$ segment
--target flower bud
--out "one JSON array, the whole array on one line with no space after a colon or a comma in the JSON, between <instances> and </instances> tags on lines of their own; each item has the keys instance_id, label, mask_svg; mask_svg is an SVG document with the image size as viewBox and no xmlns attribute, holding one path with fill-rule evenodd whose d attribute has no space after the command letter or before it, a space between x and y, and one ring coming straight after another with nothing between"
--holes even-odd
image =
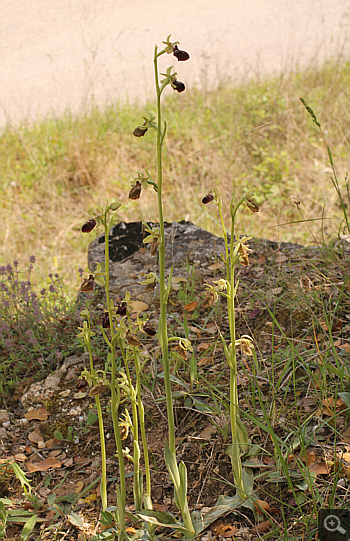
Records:
<instances>
[{"instance_id":1,"label":"flower bud","mask_svg":"<svg viewBox=\"0 0 350 541\"><path fill-rule=\"evenodd\" d=\"M136 137L143 137L146 133L148 130L147 126L146 128L144 128L139 126L134 129L133 134Z\"/></svg>"},{"instance_id":2,"label":"flower bud","mask_svg":"<svg viewBox=\"0 0 350 541\"><path fill-rule=\"evenodd\" d=\"M83 224L82 228L82 232L84 233L88 233L92 231L96 225L96 220L92 218L93 219L88 220L87 222Z\"/></svg>"},{"instance_id":3,"label":"flower bud","mask_svg":"<svg viewBox=\"0 0 350 541\"><path fill-rule=\"evenodd\" d=\"M214 196L211 194L207 194L204 198L203 196L202 202L203 204L207 204L213 201L214 200Z\"/></svg>"},{"instance_id":4,"label":"flower bud","mask_svg":"<svg viewBox=\"0 0 350 541\"><path fill-rule=\"evenodd\" d=\"M184 91L185 89L185 84L177 80L174 80L171 84L172 88L178 92L180 93Z\"/></svg>"},{"instance_id":5,"label":"flower bud","mask_svg":"<svg viewBox=\"0 0 350 541\"><path fill-rule=\"evenodd\" d=\"M186 51L180 50L179 49L177 45L174 45L173 50L173 54L177 59L179 61L185 61L189 59L190 57L190 56Z\"/></svg>"},{"instance_id":6,"label":"flower bud","mask_svg":"<svg viewBox=\"0 0 350 541\"><path fill-rule=\"evenodd\" d=\"M141 192L141 183L138 181L136 181L136 183L131 189L129 193L129 198L135 200L139 198L140 198Z\"/></svg>"},{"instance_id":7,"label":"flower bud","mask_svg":"<svg viewBox=\"0 0 350 541\"><path fill-rule=\"evenodd\" d=\"M300 205L300 200L299 202L298 198L293 195L291 195L290 198L291 202L299 209Z\"/></svg>"}]
</instances>

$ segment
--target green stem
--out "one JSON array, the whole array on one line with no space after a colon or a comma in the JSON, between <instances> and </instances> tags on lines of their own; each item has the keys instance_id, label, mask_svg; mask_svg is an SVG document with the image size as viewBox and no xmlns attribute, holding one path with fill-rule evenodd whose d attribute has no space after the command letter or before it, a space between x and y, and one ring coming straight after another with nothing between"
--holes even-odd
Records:
<instances>
[{"instance_id":1,"label":"green stem","mask_svg":"<svg viewBox=\"0 0 350 541\"><path fill-rule=\"evenodd\" d=\"M141 370L139 353L136 349L134 356L135 361L136 377L136 390L138 406L141 435L143 447L145 469L146 483L146 492L145 497L147 501L146 504L149 504L151 501L151 482L149 462L149 458L144 419L144 408L142 400L141 391L141 382L140 378Z\"/></svg>"},{"instance_id":2,"label":"green stem","mask_svg":"<svg viewBox=\"0 0 350 541\"><path fill-rule=\"evenodd\" d=\"M106 458L106 453L104 431L102 411L99 396L96 396L95 398L98 416L99 428L101 451L101 462L102 474L100 487L100 491L103 511L107 508L107 481ZM90 365L90 371L95 385L96 383L95 378L95 374L92 355L91 344L91 338L90 334L91 330L90 321L90 316L88 316L89 339L86 343L87 348L89 353Z\"/></svg>"},{"instance_id":3,"label":"green stem","mask_svg":"<svg viewBox=\"0 0 350 541\"><path fill-rule=\"evenodd\" d=\"M158 80L157 47L155 47L154 62L155 81L157 97L157 121L158 125L157 136L157 180L158 192L157 190L159 219L161 241L159 245L159 272L160 294L160 309L159 332L159 339L162 352L164 377L168 422L168 427L169 449L175 456L175 431L170 374L169 358L168 351L168 340L166 314L167 308L165 277L165 249L164 226L162 199L162 132L161 128L162 124L161 106L160 102L161 96L161 91Z\"/></svg>"},{"instance_id":4,"label":"green stem","mask_svg":"<svg viewBox=\"0 0 350 541\"><path fill-rule=\"evenodd\" d=\"M109 287L109 233L110 229L107 225L107 217L105 213L105 220L104 224L105 228L105 288L108 311L109 315L111 338L111 409L114 433L116 444L118 457L120 481L120 505L118 510L119 520L119 538L123 537L123 533L125 532L125 507L126 491L125 468L122 441L119 426L118 414L120 399L120 391L118 386L118 393L117 395L116 376L116 362L115 339L112 315L112 310Z\"/></svg>"},{"instance_id":5,"label":"green stem","mask_svg":"<svg viewBox=\"0 0 350 541\"><path fill-rule=\"evenodd\" d=\"M231 208L231 227L230 250L230 272L227 278L230 285L230 291L227 299L229 316L230 338L231 342L230 359L230 411L232 438L232 454L231 456L233 469L235 474L235 480L239 494L242 499L246 496L243 485L242 476L242 466L240 456L240 450L238 438L237 423L239 414L238 409L237 371L237 367L235 323L235 294L236 290L235 283L235 271L234 267L237 250L234 250L235 220L236 213L240 205L245 200L245 196L239 200L239 202L233 207L231 200L230 210Z\"/></svg>"}]
</instances>

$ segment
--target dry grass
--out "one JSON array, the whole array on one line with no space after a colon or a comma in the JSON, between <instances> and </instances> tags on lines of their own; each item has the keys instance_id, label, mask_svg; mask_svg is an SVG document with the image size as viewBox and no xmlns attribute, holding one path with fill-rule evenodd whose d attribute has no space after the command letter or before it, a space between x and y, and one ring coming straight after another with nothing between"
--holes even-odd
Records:
<instances>
[{"instance_id":1,"label":"dry grass","mask_svg":"<svg viewBox=\"0 0 350 541\"><path fill-rule=\"evenodd\" d=\"M247 188L253 188L262 207L258 221L248 212L241 221L240 231L259 237L312 244L321 239L322 228L327 241L337 237L342 212L330 178L331 172L326 149L319 132L299 101L302 96L315 111L326 135L345 197L345 180L349 167L350 109L349 105L350 65L344 61L325 65L322 69L301 72L236 87L225 85L214 92L188 91L183 95L168 94L164 113L168 123L164 164L165 172L165 217L166 221L187 219L219 235L220 227L200 202L203 195L218 185L227 202L233 193L238 197ZM155 174L155 133L147 133L145 138L137 139L132 136L132 129L142 121L143 108L114 106L103 110L95 108L83 117L75 118L68 114L59 119L47 119L44 123L7 129L0 138L1 160L1 196L0 265L14 260L25 261L31 253L37 257L36 279L39 284L45 282L48 272L59 272L67 291L74 296L79 284L77 268L86 268L88 244L93 237L81 235L80 229L89 212L107 199L117 199L123 202L119 215L121 220L157 220L157 200L151 188L136 202L128 201L128 191L135 172L146 168ZM302 217L289 198L293 195L301 201ZM152 104L148 104L144 110L152 110ZM303 220L317 220L309 222L307 227Z\"/></svg>"}]
</instances>

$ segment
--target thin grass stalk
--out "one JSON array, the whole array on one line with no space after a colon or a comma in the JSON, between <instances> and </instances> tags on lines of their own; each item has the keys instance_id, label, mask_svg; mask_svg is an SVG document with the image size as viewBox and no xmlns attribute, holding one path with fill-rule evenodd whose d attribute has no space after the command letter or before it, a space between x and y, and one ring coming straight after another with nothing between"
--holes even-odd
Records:
<instances>
[{"instance_id":1,"label":"thin grass stalk","mask_svg":"<svg viewBox=\"0 0 350 541\"><path fill-rule=\"evenodd\" d=\"M120 393L119 388L116 383L116 358L115 341L116 337L114 331L109 285L109 233L110 229L107 224L107 218L105 213L104 230L105 228L105 291L110 324L111 340L111 410L115 440L117 449L120 481L119 482L120 486L119 495L118 515L119 519L119 538L123 537L125 530L125 507L126 491L125 468L122 441L119 426L118 414L120 399Z\"/></svg>"},{"instance_id":2,"label":"thin grass stalk","mask_svg":"<svg viewBox=\"0 0 350 541\"><path fill-rule=\"evenodd\" d=\"M104 433L103 418L100 400L99 396L95 396L95 400L97 409L99 426L99 430L101 451L101 463L102 473L100 486L100 490L102 506L103 511L105 511L107 507L107 481L106 458L105 438ZM90 343L91 335L90 316L88 316L88 328L89 340L86 341L86 346L88 350L90 363L90 372L95 384L96 384L95 373L93 362L91 346L91 341Z\"/></svg>"}]
</instances>

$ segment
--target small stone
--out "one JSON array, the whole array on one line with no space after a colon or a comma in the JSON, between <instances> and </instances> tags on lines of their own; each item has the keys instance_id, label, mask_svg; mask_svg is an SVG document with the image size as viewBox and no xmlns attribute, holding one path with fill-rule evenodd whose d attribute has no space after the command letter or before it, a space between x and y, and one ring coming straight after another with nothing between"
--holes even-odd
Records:
<instances>
[{"instance_id":1,"label":"small stone","mask_svg":"<svg viewBox=\"0 0 350 541\"><path fill-rule=\"evenodd\" d=\"M8 435L6 429L2 427L0 427L0 440L3 439L7 439L8 437Z\"/></svg>"},{"instance_id":2,"label":"small stone","mask_svg":"<svg viewBox=\"0 0 350 541\"><path fill-rule=\"evenodd\" d=\"M10 421L5 421L7 422L3 422L2 425L4 428L8 428L10 425L11 424Z\"/></svg>"},{"instance_id":3,"label":"small stone","mask_svg":"<svg viewBox=\"0 0 350 541\"><path fill-rule=\"evenodd\" d=\"M9 415L7 411L8 410L0 410L0 425L4 425L2 424L9 421Z\"/></svg>"}]
</instances>

